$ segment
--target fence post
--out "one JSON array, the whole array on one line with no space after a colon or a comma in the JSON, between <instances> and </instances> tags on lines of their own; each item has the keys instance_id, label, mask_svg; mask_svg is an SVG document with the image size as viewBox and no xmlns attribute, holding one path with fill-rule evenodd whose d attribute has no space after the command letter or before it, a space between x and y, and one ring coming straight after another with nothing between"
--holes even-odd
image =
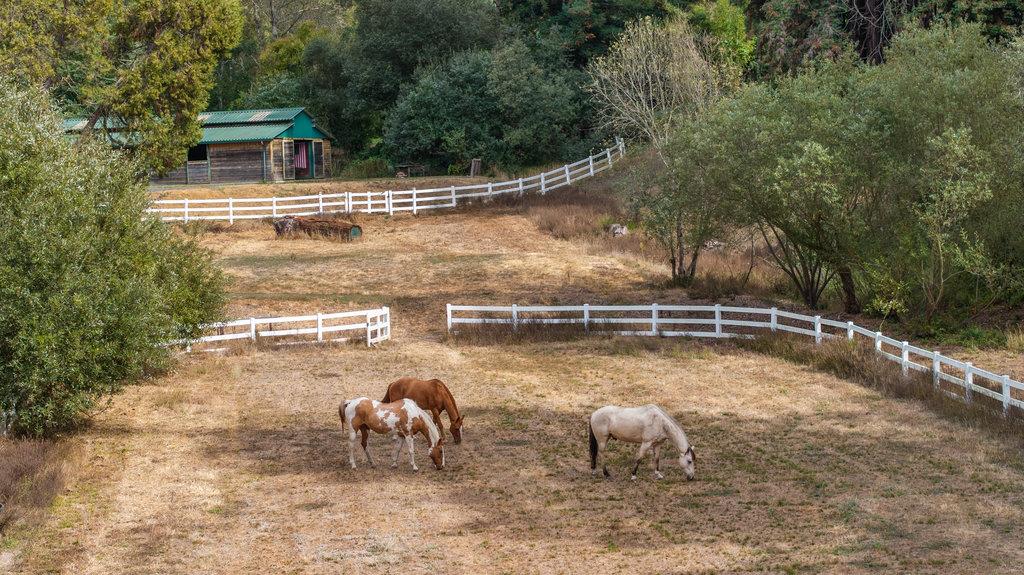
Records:
<instances>
[{"instance_id":1,"label":"fence post","mask_svg":"<svg viewBox=\"0 0 1024 575\"><path fill-rule=\"evenodd\" d=\"M589 160L589 174L590 176L594 176L594 157L590 155Z\"/></svg>"},{"instance_id":2,"label":"fence post","mask_svg":"<svg viewBox=\"0 0 1024 575\"><path fill-rule=\"evenodd\" d=\"M513 328L513 332L518 331L518 310L516 304L512 304L511 309L511 315Z\"/></svg>"},{"instance_id":3,"label":"fence post","mask_svg":"<svg viewBox=\"0 0 1024 575\"><path fill-rule=\"evenodd\" d=\"M383 313L385 319L385 323L384 327L385 331L386 339L390 339L391 324L390 309L389 305L382 307Z\"/></svg>"},{"instance_id":4,"label":"fence post","mask_svg":"<svg viewBox=\"0 0 1024 575\"><path fill-rule=\"evenodd\" d=\"M446 308L447 330L449 334L451 332L452 324L452 304L448 303L450 304L446 304Z\"/></svg>"},{"instance_id":5,"label":"fence post","mask_svg":"<svg viewBox=\"0 0 1024 575\"><path fill-rule=\"evenodd\" d=\"M351 192L345 192L345 212L349 214L352 212L352 197Z\"/></svg>"},{"instance_id":6,"label":"fence post","mask_svg":"<svg viewBox=\"0 0 1024 575\"><path fill-rule=\"evenodd\" d=\"M653 336L659 336L658 321L658 303L653 303L651 307L652 312L651 315L651 329Z\"/></svg>"},{"instance_id":7,"label":"fence post","mask_svg":"<svg viewBox=\"0 0 1024 575\"><path fill-rule=\"evenodd\" d=\"M772 307L770 311L770 328L773 333L777 331L778 322L777 311L778 311L776 307Z\"/></svg>"},{"instance_id":8,"label":"fence post","mask_svg":"<svg viewBox=\"0 0 1024 575\"><path fill-rule=\"evenodd\" d=\"M586 333L589 333L589 325L590 315L589 304L583 304L583 319L584 329Z\"/></svg>"},{"instance_id":9,"label":"fence post","mask_svg":"<svg viewBox=\"0 0 1024 575\"><path fill-rule=\"evenodd\" d=\"M318 311L316 315L316 334L318 343L323 341L323 322L322 313Z\"/></svg>"},{"instance_id":10,"label":"fence post","mask_svg":"<svg viewBox=\"0 0 1024 575\"><path fill-rule=\"evenodd\" d=\"M909 372L909 342L903 341L901 345L901 362L902 372L905 377Z\"/></svg>"},{"instance_id":11,"label":"fence post","mask_svg":"<svg viewBox=\"0 0 1024 575\"><path fill-rule=\"evenodd\" d=\"M1011 394L1010 379L1009 375L1002 375L1002 386L1003 418L1008 417L1010 412L1010 404Z\"/></svg>"},{"instance_id":12,"label":"fence post","mask_svg":"<svg viewBox=\"0 0 1024 575\"><path fill-rule=\"evenodd\" d=\"M932 370L933 382L933 386L936 390L940 390L941 380L941 355L939 351L935 350L933 353Z\"/></svg>"},{"instance_id":13,"label":"fence post","mask_svg":"<svg viewBox=\"0 0 1024 575\"><path fill-rule=\"evenodd\" d=\"M966 362L964 371L965 393L965 402L969 404L972 402L973 388L973 364L970 362Z\"/></svg>"},{"instance_id":14,"label":"fence post","mask_svg":"<svg viewBox=\"0 0 1024 575\"><path fill-rule=\"evenodd\" d=\"M618 149L620 154L620 158L624 156L625 152L625 147L624 142L621 137L616 137Z\"/></svg>"},{"instance_id":15,"label":"fence post","mask_svg":"<svg viewBox=\"0 0 1024 575\"><path fill-rule=\"evenodd\" d=\"M255 318L250 318L250 338L254 343L256 340L257 333L256 330L256 323Z\"/></svg>"},{"instance_id":16,"label":"fence post","mask_svg":"<svg viewBox=\"0 0 1024 575\"><path fill-rule=\"evenodd\" d=\"M232 225L233 223L234 218L233 213L233 198L229 198L228 201L228 207L229 225Z\"/></svg>"},{"instance_id":17,"label":"fence post","mask_svg":"<svg viewBox=\"0 0 1024 575\"><path fill-rule=\"evenodd\" d=\"M492 198L493 194L493 183L488 181L487 186L487 197L489 201Z\"/></svg>"},{"instance_id":18,"label":"fence post","mask_svg":"<svg viewBox=\"0 0 1024 575\"><path fill-rule=\"evenodd\" d=\"M386 192L385 200L386 202L387 211L389 215L393 215L393 192L390 190Z\"/></svg>"},{"instance_id":19,"label":"fence post","mask_svg":"<svg viewBox=\"0 0 1024 575\"><path fill-rule=\"evenodd\" d=\"M606 149L606 156L608 165L610 168L613 162L612 157L611 148L607 148L609 149Z\"/></svg>"},{"instance_id":20,"label":"fence post","mask_svg":"<svg viewBox=\"0 0 1024 575\"><path fill-rule=\"evenodd\" d=\"M413 188L412 193L412 211L414 215L417 215L417 192L416 188Z\"/></svg>"},{"instance_id":21,"label":"fence post","mask_svg":"<svg viewBox=\"0 0 1024 575\"><path fill-rule=\"evenodd\" d=\"M876 352L881 352L882 340L881 342L882 334L880 331L876 332L875 331L874 346Z\"/></svg>"},{"instance_id":22,"label":"fence post","mask_svg":"<svg viewBox=\"0 0 1024 575\"><path fill-rule=\"evenodd\" d=\"M565 177L566 181L566 185L571 183L570 170L569 166L567 163L564 167Z\"/></svg>"},{"instance_id":23,"label":"fence post","mask_svg":"<svg viewBox=\"0 0 1024 575\"><path fill-rule=\"evenodd\" d=\"M821 316L819 315L814 317L814 321L815 343L820 344L822 340L821 320Z\"/></svg>"},{"instance_id":24,"label":"fence post","mask_svg":"<svg viewBox=\"0 0 1024 575\"><path fill-rule=\"evenodd\" d=\"M368 312L366 316L366 337L367 347L371 347L372 337L371 338L372 328L371 320L373 317L372 312Z\"/></svg>"},{"instance_id":25,"label":"fence post","mask_svg":"<svg viewBox=\"0 0 1024 575\"><path fill-rule=\"evenodd\" d=\"M540 175L540 189L541 195L544 195L546 192L545 173L543 171Z\"/></svg>"},{"instance_id":26,"label":"fence post","mask_svg":"<svg viewBox=\"0 0 1024 575\"><path fill-rule=\"evenodd\" d=\"M723 332L721 321L721 304L715 304L715 332L717 337L721 337Z\"/></svg>"},{"instance_id":27,"label":"fence post","mask_svg":"<svg viewBox=\"0 0 1024 575\"><path fill-rule=\"evenodd\" d=\"M272 214L275 219L277 216L277 197L275 196L273 197L272 198Z\"/></svg>"},{"instance_id":28,"label":"fence post","mask_svg":"<svg viewBox=\"0 0 1024 575\"><path fill-rule=\"evenodd\" d=\"M185 197L184 202L184 221L186 224L189 220L189 199Z\"/></svg>"},{"instance_id":29,"label":"fence post","mask_svg":"<svg viewBox=\"0 0 1024 575\"><path fill-rule=\"evenodd\" d=\"M322 214L324 213L323 198L323 193L321 189L319 192L318 190L318 203L319 213Z\"/></svg>"},{"instance_id":30,"label":"fence post","mask_svg":"<svg viewBox=\"0 0 1024 575\"><path fill-rule=\"evenodd\" d=\"M848 321L847 324L847 339L852 341L853 339L854 341L854 324L852 321Z\"/></svg>"},{"instance_id":31,"label":"fence post","mask_svg":"<svg viewBox=\"0 0 1024 575\"><path fill-rule=\"evenodd\" d=\"M518 194L520 197L524 195L524 183L523 178L519 178L518 181Z\"/></svg>"}]
</instances>

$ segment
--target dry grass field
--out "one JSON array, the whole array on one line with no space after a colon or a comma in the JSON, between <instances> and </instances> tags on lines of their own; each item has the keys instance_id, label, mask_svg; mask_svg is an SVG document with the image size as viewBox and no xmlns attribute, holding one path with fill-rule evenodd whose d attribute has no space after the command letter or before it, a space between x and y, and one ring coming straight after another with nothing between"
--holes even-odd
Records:
<instances>
[{"instance_id":1,"label":"dry grass field","mask_svg":"<svg viewBox=\"0 0 1024 575\"><path fill-rule=\"evenodd\" d=\"M619 250L610 240L567 241L539 228L538 213L510 208L398 218L359 218L366 235L355 243L276 239L269 225L250 224L201 236L230 276L230 317L391 305L395 339L373 350L356 345L241 348L225 355L193 353L168 375L128 389L71 442L74 453L68 486L41 527L14 533L0 547L0 570L15 573L537 573L1018 573L1024 560L1024 465L1019 446L936 415L916 402L896 400L828 375L724 344L623 339L483 344L445 336L444 303L685 301L687 293L661 288L665 269L643 256L643 244ZM378 467L349 470L335 408L344 397L383 395L387 382L404 375L442 378L452 388L465 414L464 443L447 447L447 470ZM686 428L697 452L697 480L689 483L671 463L663 481L652 480L648 461L636 483L627 478L634 447L612 443L611 481L589 477L585 417L598 405L651 403L663 405ZM378 435L370 447L384 460L390 444ZM418 462L428 461L420 439Z\"/></svg>"}]
</instances>

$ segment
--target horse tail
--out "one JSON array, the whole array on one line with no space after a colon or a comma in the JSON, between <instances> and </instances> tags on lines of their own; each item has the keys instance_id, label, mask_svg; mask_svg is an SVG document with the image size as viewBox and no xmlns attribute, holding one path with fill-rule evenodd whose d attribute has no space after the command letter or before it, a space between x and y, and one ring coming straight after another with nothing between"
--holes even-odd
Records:
<instances>
[{"instance_id":1,"label":"horse tail","mask_svg":"<svg viewBox=\"0 0 1024 575\"><path fill-rule=\"evenodd\" d=\"M345 416L345 412L347 408L348 402L344 401L339 407L338 412L343 428L345 423L346 418Z\"/></svg>"},{"instance_id":2,"label":"horse tail","mask_svg":"<svg viewBox=\"0 0 1024 575\"><path fill-rule=\"evenodd\" d=\"M596 468L598 452L598 442L592 428L592 424L588 421L589 445L591 464L591 469L595 470Z\"/></svg>"}]
</instances>

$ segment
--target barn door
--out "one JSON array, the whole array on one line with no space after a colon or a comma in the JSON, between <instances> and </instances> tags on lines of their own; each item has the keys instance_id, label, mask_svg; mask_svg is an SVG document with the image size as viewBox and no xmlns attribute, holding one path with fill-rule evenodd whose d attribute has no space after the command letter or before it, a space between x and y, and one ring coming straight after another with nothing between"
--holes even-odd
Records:
<instances>
[{"instance_id":1,"label":"barn door","mask_svg":"<svg viewBox=\"0 0 1024 575\"><path fill-rule=\"evenodd\" d=\"M326 174L323 150L323 141L314 141L313 146L313 164L315 168L314 177L324 177Z\"/></svg>"},{"instance_id":2,"label":"barn door","mask_svg":"<svg viewBox=\"0 0 1024 575\"><path fill-rule=\"evenodd\" d=\"M294 140L283 140L282 144L283 146L284 172L284 179L289 180L295 180L294 149Z\"/></svg>"}]
</instances>

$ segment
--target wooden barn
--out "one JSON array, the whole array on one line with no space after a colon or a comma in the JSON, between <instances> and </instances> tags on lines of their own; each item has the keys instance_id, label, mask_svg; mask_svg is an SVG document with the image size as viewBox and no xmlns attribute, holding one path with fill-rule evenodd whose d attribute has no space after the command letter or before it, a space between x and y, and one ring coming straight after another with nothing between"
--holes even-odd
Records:
<instances>
[{"instance_id":1,"label":"wooden barn","mask_svg":"<svg viewBox=\"0 0 1024 575\"><path fill-rule=\"evenodd\" d=\"M187 157L182 165L160 178L154 177L150 181L155 184L209 184L296 180L322 178L329 175L330 144L327 134L317 127L312 117L302 108L291 108L205 112L199 115L203 133L199 142L188 150ZM72 135L84 125L85 119L71 119L64 122L66 131Z\"/></svg>"}]
</instances>

